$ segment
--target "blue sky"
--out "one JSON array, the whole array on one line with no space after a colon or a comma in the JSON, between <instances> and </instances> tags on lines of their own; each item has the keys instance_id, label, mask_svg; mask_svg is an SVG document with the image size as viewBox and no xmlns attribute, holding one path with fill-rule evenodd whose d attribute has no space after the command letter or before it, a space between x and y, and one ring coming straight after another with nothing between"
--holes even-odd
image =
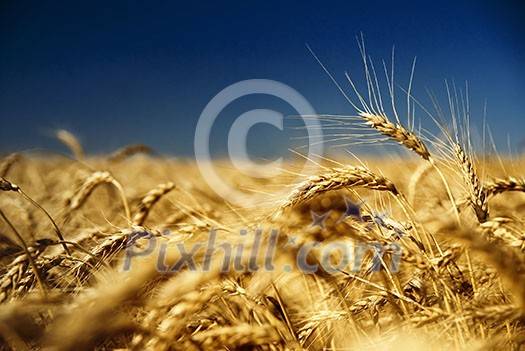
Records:
<instances>
[{"instance_id":1,"label":"blue sky","mask_svg":"<svg viewBox=\"0 0 525 351\"><path fill-rule=\"evenodd\" d=\"M368 52L379 65L382 59L388 60L395 44L398 84L407 85L413 58L417 56L413 94L430 108L425 89L430 89L443 99L446 79L462 87L468 80L473 128L481 130L484 105L487 101L487 121L498 144L504 148L509 137L514 148L525 138L525 44L524 25L519 23L525 14L515 1L479 1L475 2L425 1L305 1L291 2L269 1L238 2L120 1L22 1L3 1L0 7L0 116L2 124L0 135L0 151L6 152L37 148L64 150L51 136L53 130L60 128L68 129L80 137L88 152L104 153L129 143L146 143L163 154L193 156L193 137L198 118L209 101L224 88L239 81L256 78L277 80L294 88L309 101L318 113L339 114L355 113L306 49L305 43L309 44L337 79L344 83L345 70L359 82L363 72L355 36L363 32ZM219 155L224 151L227 132L236 115L249 108L282 108L283 114L294 114L292 110L276 101L243 99L219 116L214 132L212 145ZM251 135L249 149L264 156L287 144L286 135L271 127L259 126ZM416 116L430 130L433 124L428 117L421 113Z\"/></svg>"}]
</instances>

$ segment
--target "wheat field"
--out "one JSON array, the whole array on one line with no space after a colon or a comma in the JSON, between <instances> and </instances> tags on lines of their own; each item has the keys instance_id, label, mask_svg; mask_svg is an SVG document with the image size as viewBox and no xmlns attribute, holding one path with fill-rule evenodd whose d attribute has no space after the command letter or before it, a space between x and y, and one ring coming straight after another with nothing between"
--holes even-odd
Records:
<instances>
[{"instance_id":1,"label":"wheat field","mask_svg":"<svg viewBox=\"0 0 525 351\"><path fill-rule=\"evenodd\" d=\"M524 170L519 159L479 162L458 144L449 146L450 157L434 159L427 149L421 158L370 158L358 166L327 160L318 173L293 186L285 199L271 199L256 209L242 209L230 205L206 186L194 162L135 154L148 151L146 147L133 146L107 157L86 157L76 148L76 159L49 155L11 155L3 159L0 205L1 264L0 307L2 349L108 350L113 349L206 350L319 350L500 349L522 349L525 306L523 220L525 180L519 176ZM218 269L225 255L214 256L208 270L188 266L167 272L158 271L159 246L167 247L162 264L173 264L181 254L176 245L205 242L214 228L221 243L242 244L240 251L248 251L258 239L263 248L270 246L270 230L277 228L273 271L244 264L244 269ZM394 271L388 261L395 254L387 250L379 260L371 250L364 255L360 269L306 272L298 270L296 257L301 248L313 242L326 246L332 242L398 244L402 251L398 268ZM249 183L231 171L227 177L241 189L263 189L287 183L286 177ZM348 199L361 204L357 216L344 216ZM322 249L308 250L306 260L312 264L321 260ZM128 270L123 269L126 253L131 246L135 254ZM313 226L311 213L326 214L322 224ZM328 257L336 263L342 254L334 249ZM148 254L142 254L151 244L154 237L156 247ZM203 248L196 253L198 264L203 257ZM246 228L248 235L239 236L240 228ZM252 235L257 227L263 235ZM298 237L290 244L290 235Z\"/></svg>"},{"instance_id":2,"label":"wheat field","mask_svg":"<svg viewBox=\"0 0 525 351\"><path fill-rule=\"evenodd\" d=\"M194 161L156 156L147 145L131 145L106 156L87 156L73 134L60 130L56 136L70 148L72 156L24 152L3 156L0 166L0 337L2 350L443 350L521 350L525 340L525 270L524 253L525 167L521 158L479 151L471 145L468 119L459 117L460 110L451 98L452 124L436 122L442 134L435 138L415 130L409 103L408 124L401 123L396 111L385 113L375 79L365 65L368 88L368 100L357 92L356 116L323 116L331 128L362 128L356 135L386 142L387 148L406 150L404 155L325 157L316 173L292 182L305 159L299 155L288 161L282 175L267 179L243 177L225 160L214 161L223 178L237 190L262 196L257 206L233 206L211 189Z\"/></svg>"}]
</instances>

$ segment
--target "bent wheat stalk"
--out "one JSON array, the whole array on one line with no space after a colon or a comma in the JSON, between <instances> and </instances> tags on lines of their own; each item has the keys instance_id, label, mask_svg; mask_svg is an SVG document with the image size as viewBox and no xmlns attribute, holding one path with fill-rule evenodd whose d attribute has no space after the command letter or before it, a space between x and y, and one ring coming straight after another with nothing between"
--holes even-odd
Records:
<instances>
[{"instance_id":1,"label":"bent wheat stalk","mask_svg":"<svg viewBox=\"0 0 525 351\"><path fill-rule=\"evenodd\" d=\"M103 171L96 171L84 182L80 188L72 198L68 200L69 207L71 210L75 210L81 207L86 201L89 196L96 187L100 184L108 183L113 185L118 191L120 195L126 215L126 218L130 221L131 217L130 211L127 199L123 188L121 184L113 178L109 172Z\"/></svg>"},{"instance_id":2,"label":"bent wheat stalk","mask_svg":"<svg viewBox=\"0 0 525 351\"><path fill-rule=\"evenodd\" d=\"M418 184L425 175L428 174L428 171L433 168L432 164L430 163L424 163L419 167L411 177L410 180L408 190L408 200L410 204L414 205L417 188Z\"/></svg>"}]
</instances>

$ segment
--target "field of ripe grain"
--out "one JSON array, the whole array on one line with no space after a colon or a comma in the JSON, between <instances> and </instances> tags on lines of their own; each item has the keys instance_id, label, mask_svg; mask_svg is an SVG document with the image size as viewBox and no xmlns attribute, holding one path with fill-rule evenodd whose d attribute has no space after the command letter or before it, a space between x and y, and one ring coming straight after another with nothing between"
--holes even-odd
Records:
<instances>
[{"instance_id":1,"label":"field of ripe grain","mask_svg":"<svg viewBox=\"0 0 525 351\"><path fill-rule=\"evenodd\" d=\"M315 175L291 185L288 177L248 180L222 164L222 176L239 190L268 195L258 207L243 208L229 204L208 187L194 162L141 155L147 148L135 146L109 157L86 158L75 146L76 159L59 156L22 154L6 157L1 162L0 225L0 337L2 350L52 349L57 350L237 350L519 350L524 343L525 287L524 240L525 168L521 159L476 160L461 144L452 144L436 158L416 136L398 128L392 131L388 120L375 117L375 128L416 152L415 158L383 158L327 160ZM356 264L354 255L346 268L340 264L344 258L343 245L371 244ZM214 255L207 255L210 234L216 238ZM281 187L288 195L274 198L270 190ZM194 261L180 260L191 251ZM272 250L271 263L264 255ZM305 265L318 268L305 272Z\"/></svg>"}]
</instances>

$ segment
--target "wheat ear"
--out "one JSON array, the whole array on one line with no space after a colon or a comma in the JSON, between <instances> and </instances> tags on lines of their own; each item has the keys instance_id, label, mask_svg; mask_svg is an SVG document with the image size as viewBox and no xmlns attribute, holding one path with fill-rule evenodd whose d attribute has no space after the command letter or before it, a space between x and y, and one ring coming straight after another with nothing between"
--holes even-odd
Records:
<instances>
[{"instance_id":1,"label":"wheat ear","mask_svg":"<svg viewBox=\"0 0 525 351\"><path fill-rule=\"evenodd\" d=\"M92 273L91 269L96 269L102 264L109 263L112 257L117 254L126 246L126 242L130 236L136 229L129 230L123 230L122 232L109 236L101 243L94 248L90 253L85 256L83 260L76 265L73 269L75 273L76 277L80 281L84 281Z\"/></svg>"},{"instance_id":2,"label":"wheat ear","mask_svg":"<svg viewBox=\"0 0 525 351\"><path fill-rule=\"evenodd\" d=\"M469 201L474 211L479 222L481 223L487 220L488 216L487 193L477 174L476 170L469 156L464 151L459 144L455 144L453 148L456 159L462 173L464 182L467 187L469 194Z\"/></svg>"},{"instance_id":3,"label":"wheat ear","mask_svg":"<svg viewBox=\"0 0 525 351\"><path fill-rule=\"evenodd\" d=\"M169 182L161 185L147 193L145 197L140 202L138 210L134 216L132 221L133 225L138 226L142 226L148 215L152 207L159 201L161 197L173 190L176 187L173 183Z\"/></svg>"},{"instance_id":4,"label":"wheat ear","mask_svg":"<svg viewBox=\"0 0 525 351\"><path fill-rule=\"evenodd\" d=\"M313 176L302 182L294 189L288 197L283 205L281 205L281 210L288 208L309 200L325 192L347 188L364 188L382 191L387 191L397 196L399 193L393 182L382 176L375 174L366 168L360 167L347 166L343 168L331 168L319 175Z\"/></svg>"},{"instance_id":5,"label":"wheat ear","mask_svg":"<svg viewBox=\"0 0 525 351\"><path fill-rule=\"evenodd\" d=\"M490 181L485 184L486 193L490 196L494 196L501 193L511 191L516 191L525 192L525 179L512 177L508 177L506 178L497 178Z\"/></svg>"},{"instance_id":6,"label":"wheat ear","mask_svg":"<svg viewBox=\"0 0 525 351\"><path fill-rule=\"evenodd\" d=\"M58 130L56 133L56 137L63 143L72 151L74 155L77 160L83 160L85 157L83 148L81 144L77 138L70 132L65 130Z\"/></svg>"},{"instance_id":7,"label":"wheat ear","mask_svg":"<svg viewBox=\"0 0 525 351\"><path fill-rule=\"evenodd\" d=\"M154 151L148 146L143 144L133 144L124 147L118 150L111 155L108 160L110 162L121 162L127 158L139 153L150 154Z\"/></svg>"},{"instance_id":8,"label":"wheat ear","mask_svg":"<svg viewBox=\"0 0 525 351\"><path fill-rule=\"evenodd\" d=\"M428 161L431 156L426 146L414 133L409 131L399 124L392 123L389 119L382 115L376 114L372 114L360 111L359 116L365 120L365 124L375 129L384 135L389 137L413 151L424 159Z\"/></svg>"},{"instance_id":9,"label":"wheat ear","mask_svg":"<svg viewBox=\"0 0 525 351\"><path fill-rule=\"evenodd\" d=\"M22 158L19 154L13 153L8 156L4 159L0 165L0 177L6 177L11 167Z\"/></svg>"}]
</instances>

